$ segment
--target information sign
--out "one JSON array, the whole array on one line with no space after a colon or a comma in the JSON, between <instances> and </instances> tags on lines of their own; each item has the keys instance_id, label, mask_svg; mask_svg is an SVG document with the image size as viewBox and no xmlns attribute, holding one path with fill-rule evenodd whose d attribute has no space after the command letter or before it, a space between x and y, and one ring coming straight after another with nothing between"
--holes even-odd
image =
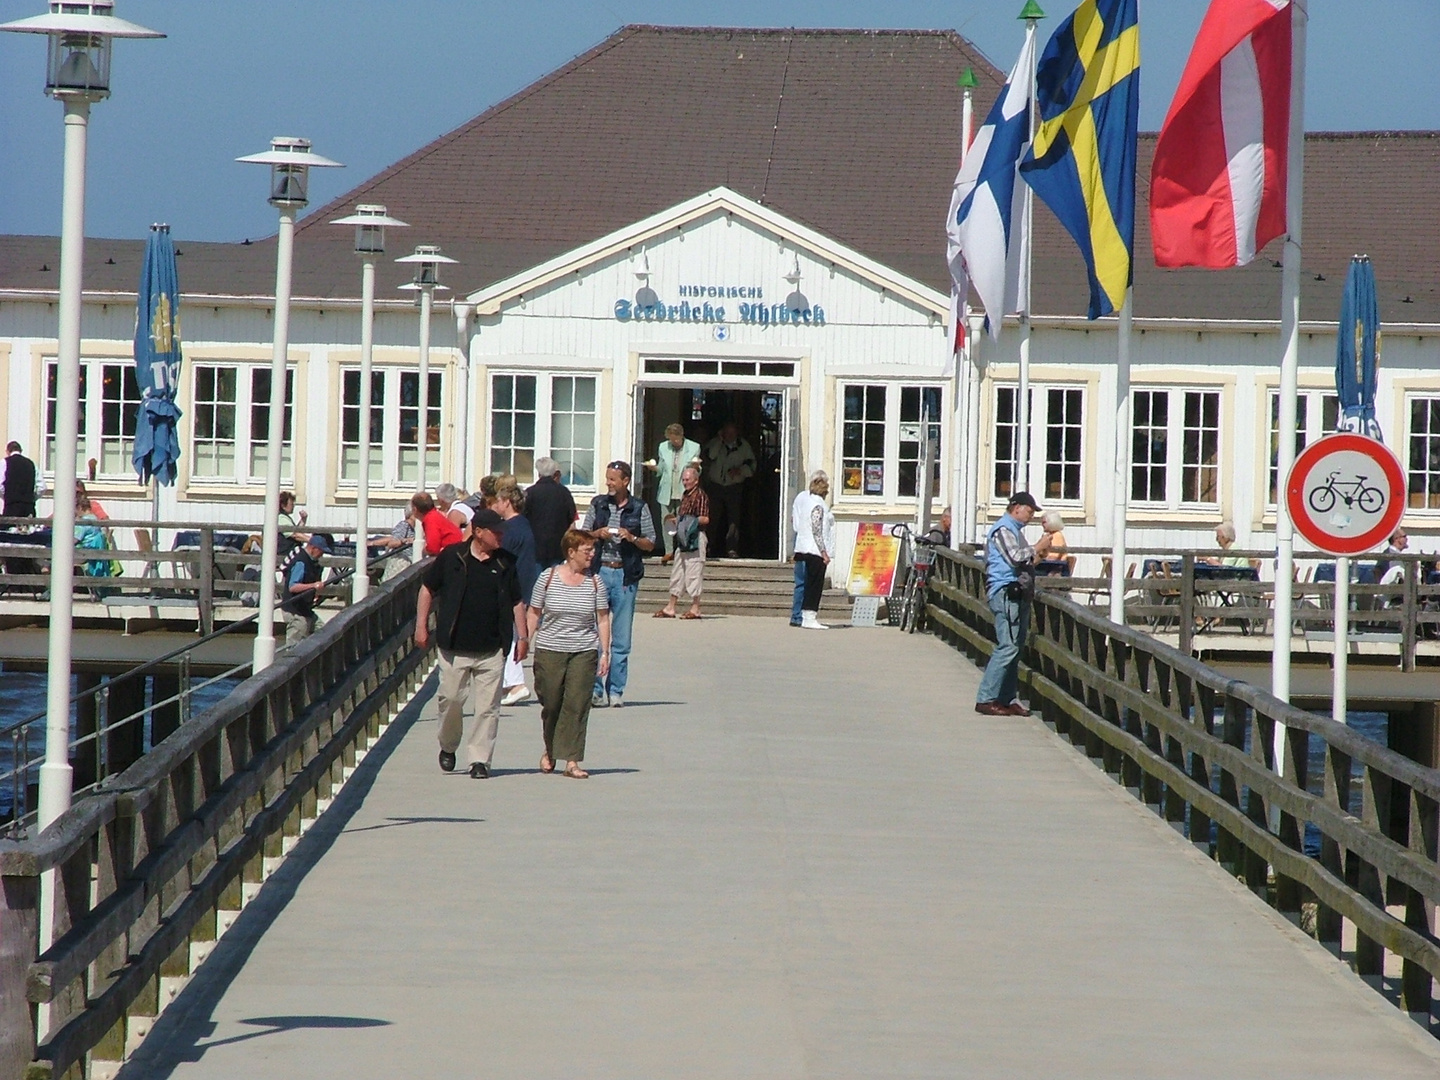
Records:
<instances>
[{"instance_id":1,"label":"information sign","mask_svg":"<svg viewBox=\"0 0 1440 1080\"><path fill-rule=\"evenodd\" d=\"M888 597L892 593L902 542L890 534L888 524L862 521L858 526L856 539L852 554L846 590L852 596Z\"/></svg>"},{"instance_id":2,"label":"information sign","mask_svg":"<svg viewBox=\"0 0 1440 1080\"><path fill-rule=\"evenodd\" d=\"M1318 549L1332 555L1356 555L1377 547L1391 535L1403 516L1405 505L1405 476L1394 454L1379 441L1354 433L1339 433L1325 437L1306 447L1297 457L1286 484L1287 505L1296 530Z\"/></svg>"}]
</instances>

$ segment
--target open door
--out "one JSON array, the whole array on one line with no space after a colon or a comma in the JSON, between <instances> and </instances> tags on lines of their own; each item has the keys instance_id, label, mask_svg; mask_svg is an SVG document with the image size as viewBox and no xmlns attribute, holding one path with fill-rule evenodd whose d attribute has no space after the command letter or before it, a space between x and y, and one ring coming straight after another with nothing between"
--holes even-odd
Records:
<instances>
[{"instance_id":1,"label":"open door","mask_svg":"<svg viewBox=\"0 0 1440 1080\"><path fill-rule=\"evenodd\" d=\"M643 497L645 474L644 463L646 459L645 442L645 387L637 384L632 388L632 439L631 462L632 475L631 490L638 497ZM661 522L657 519L655 523L658 531L661 527Z\"/></svg>"},{"instance_id":2,"label":"open door","mask_svg":"<svg viewBox=\"0 0 1440 1080\"><path fill-rule=\"evenodd\" d=\"M785 434L782 444L783 450L781 474L781 501L779 517L779 539L778 548L782 561L789 561L793 555L793 536L791 528L791 508L795 499L806 483L802 453L800 427L800 391L798 387L788 387L786 392L782 422Z\"/></svg>"}]
</instances>

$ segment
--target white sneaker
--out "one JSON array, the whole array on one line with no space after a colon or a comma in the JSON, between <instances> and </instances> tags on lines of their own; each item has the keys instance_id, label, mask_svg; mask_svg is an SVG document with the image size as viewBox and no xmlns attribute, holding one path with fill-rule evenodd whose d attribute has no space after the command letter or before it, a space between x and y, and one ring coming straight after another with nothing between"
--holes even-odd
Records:
<instances>
[{"instance_id":1,"label":"white sneaker","mask_svg":"<svg viewBox=\"0 0 1440 1080\"><path fill-rule=\"evenodd\" d=\"M526 684L520 684L510 689L501 699L501 705L506 706L512 706L527 700L531 697L531 692L529 688Z\"/></svg>"},{"instance_id":2,"label":"white sneaker","mask_svg":"<svg viewBox=\"0 0 1440 1080\"><path fill-rule=\"evenodd\" d=\"M802 618L801 627L806 629L819 630L829 630L828 625L820 623L815 612L802 612Z\"/></svg>"},{"instance_id":3,"label":"white sneaker","mask_svg":"<svg viewBox=\"0 0 1440 1080\"><path fill-rule=\"evenodd\" d=\"M624 705L624 701L623 694L619 693L612 693L610 696L609 707L614 708L622 708Z\"/></svg>"}]
</instances>

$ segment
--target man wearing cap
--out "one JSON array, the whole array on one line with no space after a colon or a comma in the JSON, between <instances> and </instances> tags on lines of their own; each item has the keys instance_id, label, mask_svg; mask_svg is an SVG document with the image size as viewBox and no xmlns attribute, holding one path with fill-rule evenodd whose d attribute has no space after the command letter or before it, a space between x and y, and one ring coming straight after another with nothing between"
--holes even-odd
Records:
<instances>
[{"instance_id":1,"label":"man wearing cap","mask_svg":"<svg viewBox=\"0 0 1440 1080\"><path fill-rule=\"evenodd\" d=\"M1010 499L1006 512L988 532L985 545L988 603L995 618L996 646L988 662L977 693L976 712L985 715L1030 716L1029 709L1018 700L1018 671L1020 656L1029 622L1034 578L1033 565L1049 551L1051 535L1046 533L1032 546L1027 543L1023 531L1040 509L1029 492L1019 492Z\"/></svg>"},{"instance_id":2,"label":"man wearing cap","mask_svg":"<svg viewBox=\"0 0 1440 1080\"><path fill-rule=\"evenodd\" d=\"M653 517L647 504L632 496L629 489L632 473L630 465L622 459L610 462L605 473L606 493L595 497L586 512L581 529L596 540L592 571L606 590L611 614L611 657L608 676L597 676L593 689L592 707L623 707L632 637L633 618L639 582L644 574L644 556L654 550L657 538Z\"/></svg>"},{"instance_id":3,"label":"man wearing cap","mask_svg":"<svg viewBox=\"0 0 1440 1080\"><path fill-rule=\"evenodd\" d=\"M319 591L323 586L320 558L331 551L329 540L324 534L312 533L307 538L286 572L286 598L280 607L286 626L285 646L293 646L314 632L319 622L314 609L319 599Z\"/></svg>"},{"instance_id":4,"label":"man wearing cap","mask_svg":"<svg viewBox=\"0 0 1440 1080\"><path fill-rule=\"evenodd\" d=\"M439 651L440 680L437 695L441 770L453 772L463 733L463 708L473 687L476 718L465 746L469 775L480 780L488 777L497 734L502 677L506 658L514 643L516 660L524 660L527 651L526 606L516 574L515 557L501 547L505 520L489 507L476 510L462 540L444 549L429 567L418 594L415 639L418 648L428 648L431 638L429 623L432 606L436 607L435 641Z\"/></svg>"}]
</instances>

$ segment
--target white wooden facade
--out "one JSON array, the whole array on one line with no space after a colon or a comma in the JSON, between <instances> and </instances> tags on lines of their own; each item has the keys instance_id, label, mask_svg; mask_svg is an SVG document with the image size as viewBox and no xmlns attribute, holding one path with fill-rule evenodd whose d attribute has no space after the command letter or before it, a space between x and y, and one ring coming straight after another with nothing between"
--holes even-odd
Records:
<instances>
[{"instance_id":1,"label":"white wooden facade","mask_svg":"<svg viewBox=\"0 0 1440 1080\"><path fill-rule=\"evenodd\" d=\"M435 310L431 355L431 423L440 447L425 484L415 465L418 313L407 301L382 301L376 323L372 529L389 528L414 489L448 479L468 488L497 467L514 467L523 481L535 456L564 460L582 502L608 459L639 461L653 453L637 407L647 394L674 388L759 390L783 402L785 499L814 468L828 471L846 546L856 520L911 520L919 402L939 401L939 508L953 500L973 454L980 492L972 514L956 513L956 536L1003 511L1019 341L1010 324L997 345L972 328L973 361L982 370L975 429L962 432L968 368L947 376L947 297L764 207L721 188ZM1139 461L1132 463L1131 546L1206 546L1220 521L1234 522L1241 546L1266 547L1274 516L1266 498L1272 433L1268 412L1278 377L1278 325L1136 319L1132 357ZM182 315L185 351L179 484L161 494L161 517L170 520L259 523L263 493L263 409L273 324L270 298L185 296ZM1115 322L1037 318L1032 342L1031 487L1043 505L1062 510L1071 545L1107 543L1108 508L1113 503ZM359 335L358 302L299 300L292 312L293 440L286 480L314 525L344 531L354 527ZM80 461L96 458L96 480L86 484L113 517L149 517L149 492L135 484L126 441L133 403L125 382L134 323L133 296L86 295L82 353L87 379ZM1440 531L1440 326L1385 327L1379 394L1379 422L1412 477L1408 522L1422 551ZM47 369L56 352L54 295L13 291L0 294L0 409L4 440L17 439L46 471ZM1322 434L1333 394L1334 324L1314 323L1302 337L1301 378L1307 438Z\"/></svg>"}]
</instances>

